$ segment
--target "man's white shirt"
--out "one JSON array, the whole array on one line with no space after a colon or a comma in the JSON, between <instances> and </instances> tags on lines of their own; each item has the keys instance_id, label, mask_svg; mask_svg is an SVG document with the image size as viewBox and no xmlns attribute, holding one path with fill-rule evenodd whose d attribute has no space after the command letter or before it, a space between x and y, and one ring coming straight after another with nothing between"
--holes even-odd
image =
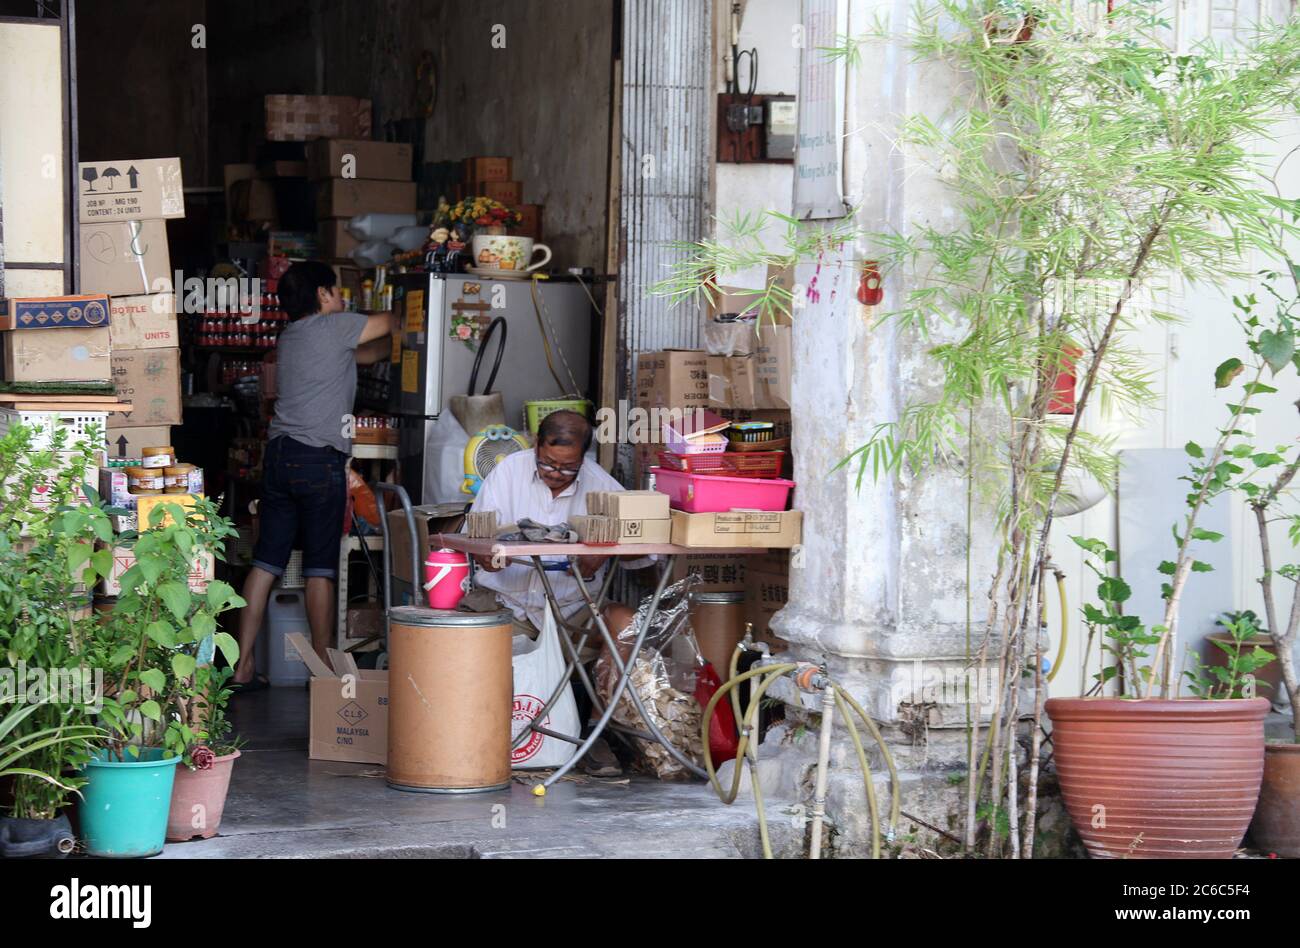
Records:
<instances>
[{"instance_id":1,"label":"man's white shirt","mask_svg":"<svg viewBox=\"0 0 1300 948\"><path fill-rule=\"evenodd\" d=\"M483 481L471 509L475 512L495 511L502 526L527 518L544 525L554 525L586 513L586 494L593 491L625 491L624 487L588 456L584 458L578 477L557 496L552 496L551 490L537 475L535 450L516 452L503 458ZM542 628L546 600L542 580L531 565L511 564L498 571L475 570L476 584L493 591L519 620L527 619L537 628ZM575 578L568 572L548 571L547 576L565 618L569 618L585 604ZM653 557L631 561L624 565L634 569L650 564ZM543 560L564 562L565 556L554 556Z\"/></svg>"}]
</instances>

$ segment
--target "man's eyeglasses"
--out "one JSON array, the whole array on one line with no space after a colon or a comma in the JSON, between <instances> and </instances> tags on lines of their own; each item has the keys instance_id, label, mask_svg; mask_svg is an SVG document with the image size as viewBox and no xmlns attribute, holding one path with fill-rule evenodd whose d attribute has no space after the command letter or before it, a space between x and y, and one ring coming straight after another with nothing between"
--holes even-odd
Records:
<instances>
[{"instance_id":1,"label":"man's eyeglasses","mask_svg":"<svg viewBox=\"0 0 1300 948\"><path fill-rule=\"evenodd\" d=\"M562 469L537 460L536 465L537 469L542 472L556 474L567 477L575 477L579 475L580 471L578 470Z\"/></svg>"}]
</instances>

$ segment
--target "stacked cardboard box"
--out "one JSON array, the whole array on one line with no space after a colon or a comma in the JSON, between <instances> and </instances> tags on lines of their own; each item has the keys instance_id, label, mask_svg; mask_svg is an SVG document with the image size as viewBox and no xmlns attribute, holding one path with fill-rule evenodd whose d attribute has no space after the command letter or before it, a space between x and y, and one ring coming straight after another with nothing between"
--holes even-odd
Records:
<instances>
[{"instance_id":1,"label":"stacked cardboard box","mask_svg":"<svg viewBox=\"0 0 1300 948\"><path fill-rule=\"evenodd\" d=\"M787 550L773 550L762 556L750 557L745 574L744 587L746 595L746 621L751 624L755 638L772 646L774 651L780 651L787 647L787 643L772 632L770 622L775 613L787 603L789 596L789 574L791 558Z\"/></svg>"},{"instance_id":2,"label":"stacked cardboard box","mask_svg":"<svg viewBox=\"0 0 1300 948\"><path fill-rule=\"evenodd\" d=\"M276 142L292 142L311 141L324 138L370 139L372 126L371 100L345 96L320 96L273 94L264 98L266 140Z\"/></svg>"},{"instance_id":3,"label":"stacked cardboard box","mask_svg":"<svg viewBox=\"0 0 1300 948\"><path fill-rule=\"evenodd\" d=\"M574 518L578 530L584 542L601 542L635 544L667 544L671 533L669 498L661 492L646 490L612 492L591 492L586 495L588 516Z\"/></svg>"},{"instance_id":4,"label":"stacked cardboard box","mask_svg":"<svg viewBox=\"0 0 1300 948\"><path fill-rule=\"evenodd\" d=\"M729 422L760 421L773 423L775 439L791 439L790 395L792 370L791 346L794 275L791 269L768 268L767 283L777 288L771 309L763 313L761 323L724 324L715 321L720 314L741 314L753 309L761 293L719 286L702 314L707 328L718 328L717 338L704 334L713 352L673 350L640 354L637 361L637 407L647 411L657 408L707 408ZM788 598L790 553L802 540L802 517L799 512L690 514L673 510L672 543L690 546L768 548L768 554L756 556L699 555L679 557L674 567L674 580L693 572L699 580L694 588L704 591L745 591L747 617L757 637L781 649L786 644L770 633L770 619ZM664 445L651 443L636 445L636 477L641 484ZM790 476L791 455L787 453L783 476ZM713 342L728 349L719 353Z\"/></svg>"},{"instance_id":5,"label":"stacked cardboard box","mask_svg":"<svg viewBox=\"0 0 1300 948\"><path fill-rule=\"evenodd\" d=\"M524 184L515 178L512 158L501 156L477 156L464 159L462 163L462 178L453 195L458 200L481 195L494 200L520 213L521 219L507 227L510 234L542 240L542 224L543 206L539 204L528 204L524 202Z\"/></svg>"},{"instance_id":6,"label":"stacked cardboard box","mask_svg":"<svg viewBox=\"0 0 1300 948\"><path fill-rule=\"evenodd\" d=\"M416 185L412 179L413 151L409 144L350 139L322 139L309 143L307 150L307 174L315 183L317 191L317 242L320 255L326 260L344 260L360 243L346 228L351 217L366 213L414 213L416 209Z\"/></svg>"},{"instance_id":7,"label":"stacked cardboard box","mask_svg":"<svg viewBox=\"0 0 1300 948\"><path fill-rule=\"evenodd\" d=\"M4 380L13 383L107 382L111 379L109 314L109 298L101 293L78 296L0 299L0 326L4 355Z\"/></svg>"},{"instance_id":8,"label":"stacked cardboard box","mask_svg":"<svg viewBox=\"0 0 1300 948\"><path fill-rule=\"evenodd\" d=\"M133 404L132 411L109 416L109 429L170 426L181 423L180 360L177 310L164 220L185 216L180 158L81 163L80 172L79 214L82 226L81 286L83 291L109 294L111 298L111 377L120 398Z\"/></svg>"}]
</instances>

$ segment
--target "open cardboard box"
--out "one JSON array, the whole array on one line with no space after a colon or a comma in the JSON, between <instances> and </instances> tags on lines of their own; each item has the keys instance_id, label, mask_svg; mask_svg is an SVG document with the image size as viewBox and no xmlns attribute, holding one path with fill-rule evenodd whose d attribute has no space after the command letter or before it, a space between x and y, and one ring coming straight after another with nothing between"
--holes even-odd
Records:
<instances>
[{"instance_id":1,"label":"open cardboard box","mask_svg":"<svg viewBox=\"0 0 1300 948\"><path fill-rule=\"evenodd\" d=\"M358 670L347 652L332 652L338 672L322 661L302 632L288 634L287 640L311 672L308 755L310 759L385 764L387 756L388 702L388 671Z\"/></svg>"}]
</instances>

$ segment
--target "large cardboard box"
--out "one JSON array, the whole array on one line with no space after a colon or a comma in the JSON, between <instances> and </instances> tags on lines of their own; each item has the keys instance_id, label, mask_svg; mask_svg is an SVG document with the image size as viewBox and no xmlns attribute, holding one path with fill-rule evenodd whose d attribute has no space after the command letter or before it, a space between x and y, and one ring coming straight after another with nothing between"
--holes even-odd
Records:
<instances>
[{"instance_id":1,"label":"large cardboard box","mask_svg":"<svg viewBox=\"0 0 1300 948\"><path fill-rule=\"evenodd\" d=\"M114 297L110 303L110 336L113 349L133 349L178 348L180 343L175 294L171 292L151 295Z\"/></svg>"},{"instance_id":2,"label":"large cardboard box","mask_svg":"<svg viewBox=\"0 0 1300 948\"><path fill-rule=\"evenodd\" d=\"M270 141L310 141L322 138L367 139L371 138L372 118L372 100L345 96L324 96L273 94L264 97L266 139Z\"/></svg>"},{"instance_id":3,"label":"large cardboard box","mask_svg":"<svg viewBox=\"0 0 1300 948\"><path fill-rule=\"evenodd\" d=\"M675 582L691 574L699 577L692 589L700 592L725 591L745 591L748 564L752 557L739 555L679 554L674 560L671 582Z\"/></svg>"},{"instance_id":4,"label":"large cardboard box","mask_svg":"<svg viewBox=\"0 0 1300 948\"><path fill-rule=\"evenodd\" d=\"M181 164L179 157L159 159L133 159L80 163L78 175L78 210L80 224L92 224L117 221L138 221L180 218L185 216Z\"/></svg>"},{"instance_id":5,"label":"large cardboard box","mask_svg":"<svg viewBox=\"0 0 1300 948\"><path fill-rule=\"evenodd\" d=\"M331 260L348 258L353 249L362 244L347 230L348 218L326 218L318 221L317 242L318 252L323 259Z\"/></svg>"},{"instance_id":6,"label":"large cardboard box","mask_svg":"<svg viewBox=\"0 0 1300 948\"><path fill-rule=\"evenodd\" d=\"M799 544L801 539L802 511L770 512L727 512L693 514L675 510L671 513L672 525L672 543L686 547L790 548Z\"/></svg>"},{"instance_id":7,"label":"large cardboard box","mask_svg":"<svg viewBox=\"0 0 1300 948\"><path fill-rule=\"evenodd\" d=\"M73 328L94 329L108 326L109 302L107 296L97 293L89 295L38 297L0 298L0 330L35 329L45 329L49 330Z\"/></svg>"},{"instance_id":8,"label":"large cardboard box","mask_svg":"<svg viewBox=\"0 0 1300 948\"><path fill-rule=\"evenodd\" d=\"M348 218L366 213L416 213L416 183L409 182L330 178L317 182L317 200L316 209L318 218Z\"/></svg>"},{"instance_id":9,"label":"large cardboard box","mask_svg":"<svg viewBox=\"0 0 1300 948\"><path fill-rule=\"evenodd\" d=\"M110 457L117 460L138 460L142 458L142 448L171 445L171 429L168 425L114 429L108 439L108 452Z\"/></svg>"},{"instance_id":10,"label":"large cardboard box","mask_svg":"<svg viewBox=\"0 0 1300 948\"><path fill-rule=\"evenodd\" d=\"M669 544L671 536L671 521L667 517L651 519L618 519L619 535L618 542L628 544Z\"/></svg>"},{"instance_id":11,"label":"large cardboard box","mask_svg":"<svg viewBox=\"0 0 1300 948\"><path fill-rule=\"evenodd\" d=\"M764 326L757 330L752 355L731 357L709 356L707 364L708 382L708 403L710 407L749 409L790 409L792 371L791 328L787 326Z\"/></svg>"},{"instance_id":12,"label":"large cardboard box","mask_svg":"<svg viewBox=\"0 0 1300 948\"><path fill-rule=\"evenodd\" d=\"M608 516L626 520L667 520L669 516L669 499L667 495L657 491L641 490L609 492L607 496Z\"/></svg>"},{"instance_id":13,"label":"large cardboard box","mask_svg":"<svg viewBox=\"0 0 1300 948\"><path fill-rule=\"evenodd\" d=\"M466 192L466 197L481 195L510 207L514 207L522 203L523 197L523 186L521 182L515 181L501 181L499 182L482 182L474 186L467 186L473 193Z\"/></svg>"},{"instance_id":14,"label":"large cardboard box","mask_svg":"<svg viewBox=\"0 0 1300 948\"><path fill-rule=\"evenodd\" d=\"M307 149L308 176L313 179L332 178L353 178L378 180L411 181L413 171L413 150L410 144L348 139L331 139L312 142Z\"/></svg>"},{"instance_id":15,"label":"large cardboard box","mask_svg":"<svg viewBox=\"0 0 1300 948\"><path fill-rule=\"evenodd\" d=\"M418 506L413 509L420 563L423 563L428 551L432 550L438 533L455 532L463 519L460 515L439 517L434 515L432 506ZM388 526L391 549L392 574L397 579L411 583L411 553L410 536L403 511L399 510L388 512Z\"/></svg>"},{"instance_id":16,"label":"large cardboard box","mask_svg":"<svg viewBox=\"0 0 1300 948\"><path fill-rule=\"evenodd\" d=\"M358 670L355 677L345 670L341 675L320 659L302 633L291 633L286 640L311 672L308 757L313 759L385 764L387 755L388 695L388 671Z\"/></svg>"},{"instance_id":17,"label":"large cardboard box","mask_svg":"<svg viewBox=\"0 0 1300 948\"><path fill-rule=\"evenodd\" d=\"M232 221L277 224L279 219L278 206L274 187L270 180L259 178L249 178L234 182L230 189L229 217Z\"/></svg>"},{"instance_id":18,"label":"large cardboard box","mask_svg":"<svg viewBox=\"0 0 1300 948\"><path fill-rule=\"evenodd\" d=\"M463 159L462 180L466 186L478 183L510 181L513 177L512 170L512 159L508 157L492 156L479 156Z\"/></svg>"},{"instance_id":19,"label":"large cardboard box","mask_svg":"<svg viewBox=\"0 0 1300 948\"><path fill-rule=\"evenodd\" d=\"M155 349L113 350L111 360L111 377L116 386L119 397L133 404L131 412L110 414L107 425L109 429L170 425L182 423L182 406L180 386L180 354L178 349Z\"/></svg>"},{"instance_id":20,"label":"large cardboard box","mask_svg":"<svg viewBox=\"0 0 1300 948\"><path fill-rule=\"evenodd\" d=\"M699 350L665 350L638 354L637 360L636 383L638 407L647 408L655 407L692 409L708 407L709 401L708 354Z\"/></svg>"},{"instance_id":21,"label":"large cardboard box","mask_svg":"<svg viewBox=\"0 0 1300 948\"><path fill-rule=\"evenodd\" d=\"M106 382L112 380L112 364L110 358L110 330L106 324L101 328L66 328L56 332L38 329L16 330L2 333L4 350L4 379L13 382L88 381Z\"/></svg>"},{"instance_id":22,"label":"large cardboard box","mask_svg":"<svg viewBox=\"0 0 1300 948\"><path fill-rule=\"evenodd\" d=\"M144 295L174 290L165 222L155 220L128 223L100 223L82 226L80 230L80 286L84 292L104 293L113 296Z\"/></svg>"},{"instance_id":23,"label":"large cardboard box","mask_svg":"<svg viewBox=\"0 0 1300 948\"><path fill-rule=\"evenodd\" d=\"M520 214L520 221L508 226L508 232L515 235L525 236L539 241L543 239L543 229L542 225L544 206L539 204L524 204L520 203L514 209Z\"/></svg>"},{"instance_id":24,"label":"large cardboard box","mask_svg":"<svg viewBox=\"0 0 1300 948\"><path fill-rule=\"evenodd\" d=\"M136 563L136 559L132 547L120 545L112 546L113 564L111 574L101 580L97 590L101 595L113 597L122 593L121 576ZM209 552L196 553L186 583L193 592L202 593L206 591L209 583L215 578L215 557Z\"/></svg>"},{"instance_id":25,"label":"large cardboard box","mask_svg":"<svg viewBox=\"0 0 1300 948\"><path fill-rule=\"evenodd\" d=\"M751 563L747 566L745 578L746 602L746 621L752 624L755 637L759 640L767 642L778 650L786 648L789 644L773 634L770 627L772 616L787 603L789 596L789 570L774 570L759 568L757 564Z\"/></svg>"}]
</instances>

